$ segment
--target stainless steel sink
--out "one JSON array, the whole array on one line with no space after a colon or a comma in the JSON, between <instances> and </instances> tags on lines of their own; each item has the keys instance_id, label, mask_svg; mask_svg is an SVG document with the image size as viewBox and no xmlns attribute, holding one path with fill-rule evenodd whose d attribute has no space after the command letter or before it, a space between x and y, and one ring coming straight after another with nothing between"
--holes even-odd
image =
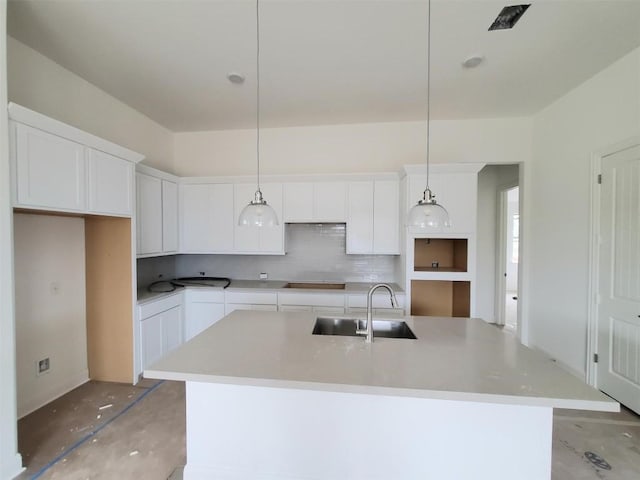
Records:
<instances>
[{"instance_id":1,"label":"stainless steel sink","mask_svg":"<svg viewBox=\"0 0 640 480\"><path fill-rule=\"evenodd\" d=\"M318 317L311 334L318 335L358 336L355 330L364 330L366 327L366 320L362 319L323 317ZM373 325L374 337L413 339L417 338L406 323L405 321L385 320L373 320Z\"/></svg>"},{"instance_id":2,"label":"stainless steel sink","mask_svg":"<svg viewBox=\"0 0 640 480\"><path fill-rule=\"evenodd\" d=\"M345 283L322 283L300 282L292 282L284 285L284 288L305 289L321 289L344 290L345 288Z\"/></svg>"}]
</instances>

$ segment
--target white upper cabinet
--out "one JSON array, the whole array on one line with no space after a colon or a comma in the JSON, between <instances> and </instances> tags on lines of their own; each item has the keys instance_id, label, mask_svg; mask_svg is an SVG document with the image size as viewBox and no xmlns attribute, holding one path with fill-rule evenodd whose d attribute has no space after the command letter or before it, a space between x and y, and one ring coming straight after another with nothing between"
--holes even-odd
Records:
<instances>
[{"instance_id":1,"label":"white upper cabinet","mask_svg":"<svg viewBox=\"0 0 640 480\"><path fill-rule=\"evenodd\" d=\"M152 168L140 164L136 173L136 198L137 252L137 256L150 256L175 253L178 251L178 188L173 176Z\"/></svg>"},{"instance_id":2,"label":"white upper cabinet","mask_svg":"<svg viewBox=\"0 0 640 480\"><path fill-rule=\"evenodd\" d=\"M348 186L347 243L346 249L348 254L400 254L400 219L399 196L399 181L395 180L383 180L350 182Z\"/></svg>"},{"instance_id":3,"label":"white upper cabinet","mask_svg":"<svg viewBox=\"0 0 640 480\"><path fill-rule=\"evenodd\" d=\"M293 182L285 183L283 187L284 215L284 222L293 223L322 222L341 223L346 222L347 213L346 202L347 183L343 181L318 181L314 182Z\"/></svg>"},{"instance_id":4,"label":"white upper cabinet","mask_svg":"<svg viewBox=\"0 0 640 480\"><path fill-rule=\"evenodd\" d=\"M182 184L180 188L180 251L184 253L228 253L233 251L234 243L234 188L233 184Z\"/></svg>"},{"instance_id":5,"label":"white upper cabinet","mask_svg":"<svg viewBox=\"0 0 640 480\"><path fill-rule=\"evenodd\" d=\"M131 216L133 212L133 187L134 165L128 161L94 149L88 148L88 165L89 181L88 185L89 195L89 205L88 210L93 213L108 215L114 215Z\"/></svg>"},{"instance_id":6,"label":"white upper cabinet","mask_svg":"<svg viewBox=\"0 0 640 480\"><path fill-rule=\"evenodd\" d=\"M136 178L137 212L137 255L162 253L162 183L161 179L145 174L137 173Z\"/></svg>"},{"instance_id":7,"label":"white upper cabinet","mask_svg":"<svg viewBox=\"0 0 640 480\"><path fill-rule=\"evenodd\" d=\"M314 219L314 184L311 182L292 182L283 184L284 222L289 223L296 223L312 222Z\"/></svg>"},{"instance_id":8,"label":"white upper cabinet","mask_svg":"<svg viewBox=\"0 0 640 480\"><path fill-rule=\"evenodd\" d=\"M132 216L134 201L134 165L145 157L130 150L10 102L8 109L10 120L10 144L14 206L41 210L96 214L112 216Z\"/></svg>"},{"instance_id":9,"label":"white upper cabinet","mask_svg":"<svg viewBox=\"0 0 640 480\"><path fill-rule=\"evenodd\" d=\"M16 180L15 205L67 211L86 211L86 167L84 146L76 142L18 123L15 130L14 155Z\"/></svg>"},{"instance_id":10,"label":"white upper cabinet","mask_svg":"<svg viewBox=\"0 0 640 480\"><path fill-rule=\"evenodd\" d=\"M373 230L374 207L373 203L374 185L372 181L363 181L359 182L350 182L348 188L348 212L346 232L346 254L369 254L373 253Z\"/></svg>"},{"instance_id":11,"label":"white upper cabinet","mask_svg":"<svg viewBox=\"0 0 640 480\"><path fill-rule=\"evenodd\" d=\"M178 188L177 183L166 180L162 180L162 237L163 251L166 253L178 252Z\"/></svg>"},{"instance_id":12,"label":"white upper cabinet","mask_svg":"<svg viewBox=\"0 0 640 480\"><path fill-rule=\"evenodd\" d=\"M347 218L346 199L346 190L347 186L346 182L316 182L314 185L314 220L321 222L345 223Z\"/></svg>"},{"instance_id":13,"label":"white upper cabinet","mask_svg":"<svg viewBox=\"0 0 640 480\"><path fill-rule=\"evenodd\" d=\"M234 251L238 253L253 253L284 254L284 230L283 209L283 186L279 183L267 183L260 186L264 198L275 211L280 225L269 227L239 226L237 221L242 210L254 197L256 188L255 184L234 184Z\"/></svg>"},{"instance_id":14,"label":"white upper cabinet","mask_svg":"<svg viewBox=\"0 0 640 480\"><path fill-rule=\"evenodd\" d=\"M401 223L399 188L399 182L396 180L375 180L374 186L373 247L373 253L378 254L400 254L400 221Z\"/></svg>"}]
</instances>

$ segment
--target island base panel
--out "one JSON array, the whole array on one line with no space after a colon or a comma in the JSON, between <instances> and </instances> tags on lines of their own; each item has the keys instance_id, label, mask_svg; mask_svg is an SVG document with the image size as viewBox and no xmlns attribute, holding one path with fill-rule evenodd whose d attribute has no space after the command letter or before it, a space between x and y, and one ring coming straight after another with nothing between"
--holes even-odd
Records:
<instances>
[{"instance_id":1,"label":"island base panel","mask_svg":"<svg viewBox=\"0 0 640 480\"><path fill-rule=\"evenodd\" d=\"M288 479L417 479L532 480L550 479L551 472L552 408L334 392L192 382L186 382L187 406L187 463L184 473L184 480L225 479L250 479L263 480Z\"/></svg>"}]
</instances>

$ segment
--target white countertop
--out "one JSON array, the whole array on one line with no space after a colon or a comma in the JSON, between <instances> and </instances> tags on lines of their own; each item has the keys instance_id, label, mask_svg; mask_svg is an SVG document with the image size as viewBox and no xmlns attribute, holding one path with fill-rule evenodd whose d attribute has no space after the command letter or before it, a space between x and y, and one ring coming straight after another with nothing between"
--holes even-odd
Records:
<instances>
[{"instance_id":1,"label":"white countertop","mask_svg":"<svg viewBox=\"0 0 640 480\"><path fill-rule=\"evenodd\" d=\"M418 340L376 338L373 344L366 344L361 337L311 335L316 316L310 313L235 311L143 372L146 378L304 389L508 404L605 411L619 411L618 403L561 369L545 356L523 346L512 336L478 319L427 317L409 317L405 319Z\"/></svg>"},{"instance_id":2,"label":"white countertop","mask_svg":"<svg viewBox=\"0 0 640 480\"><path fill-rule=\"evenodd\" d=\"M260 280L232 280L230 285L224 291L257 291L266 292L317 293L366 294L372 286L380 282L345 282L345 289L332 289L286 288L287 281L269 280L264 281ZM169 292L151 292L146 288L138 288L137 297L137 302L139 305L171 295L185 288L205 288L222 290L222 287L190 285L186 287L177 287L177 290ZM396 294L404 294L404 292L397 283L389 283ZM380 290L377 294L384 293ZM317 282L305 282L308 283L319 283ZM168 286L170 282L166 282Z\"/></svg>"}]
</instances>

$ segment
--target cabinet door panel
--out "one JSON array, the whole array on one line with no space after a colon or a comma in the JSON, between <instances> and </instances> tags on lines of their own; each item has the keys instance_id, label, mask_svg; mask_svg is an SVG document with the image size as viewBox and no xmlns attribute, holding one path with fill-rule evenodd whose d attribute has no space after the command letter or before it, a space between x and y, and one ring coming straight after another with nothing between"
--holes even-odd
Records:
<instances>
[{"instance_id":1,"label":"cabinet door panel","mask_svg":"<svg viewBox=\"0 0 640 480\"><path fill-rule=\"evenodd\" d=\"M232 184L215 184L211 186L211 202L210 206L211 212L211 217L214 233L213 239L211 241L213 251L218 252L232 252L234 247L234 226L237 222L234 216L234 193Z\"/></svg>"},{"instance_id":2,"label":"cabinet door panel","mask_svg":"<svg viewBox=\"0 0 640 480\"><path fill-rule=\"evenodd\" d=\"M161 253L162 249L162 188L160 179L144 174L136 173L137 216L136 220L137 230L137 252L139 255L146 254Z\"/></svg>"},{"instance_id":3,"label":"cabinet door panel","mask_svg":"<svg viewBox=\"0 0 640 480\"><path fill-rule=\"evenodd\" d=\"M174 349L183 343L183 324L181 312L181 307L175 307L162 314L163 347L163 355Z\"/></svg>"},{"instance_id":4,"label":"cabinet door panel","mask_svg":"<svg viewBox=\"0 0 640 480\"><path fill-rule=\"evenodd\" d=\"M375 181L374 187L373 246L373 253L378 254L400 254L400 240L399 183L393 179L388 181Z\"/></svg>"},{"instance_id":5,"label":"cabinet door panel","mask_svg":"<svg viewBox=\"0 0 640 480\"><path fill-rule=\"evenodd\" d=\"M178 188L176 183L165 180L162 180L162 248L163 252L174 252L178 250Z\"/></svg>"},{"instance_id":6,"label":"cabinet door panel","mask_svg":"<svg viewBox=\"0 0 640 480\"><path fill-rule=\"evenodd\" d=\"M284 222L312 222L314 219L314 185L310 182L297 182L295 183L285 183L283 186L283 212Z\"/></svg>"},{"instance_id":7,"label":"cabinet door panel","mask_svg":"<svg viewBox=\"0 0 640 480\"><path fill-rule=\"evenodd\" d=\"M211 190L210 185L181 185L180 190L180 215L179 219L182 226L180 230L181 237L180 238L181 251L187 253L205 253L213 251L215 246L214 238L215 232L215 226L213 217L211 214Z\"/></svg>"},{"instance_id":8,"label":"cabinet door panel","mask_svg":"<svg viewBox=\"0 0 640 480\"><path fill-rule=\"evenodd\" d=\"M346 248L348 254L371 254L373 250L373 201L374 185L372 181L366 181L362 182L350 182L348 188L348 215L347 219Z\"/></svg>"},{"instance_id":9,"label":"cabinet door panel","mask_svg":"<svg viewBox=\"0 0 640 480\"><path fill-rule=\"evenodd\" d=\"M141 349L142 369L146 369L153 363L161 358L163 354L163 344L164 344L162 328L162 313L161 313L141 321Z\"/></svg>"},{"instance_id":10,"label":"cabinet door panel","mask_svg":"<svg viewBox=\"0 0 640 480\"><path fill-rule=\"evenodd\" d=\"M346 203L347 193L347 186L345 182L316 182L314 185L314 221L327 222L342 223L346 221L347 213Z\"/></svg>"},{"instance_id":11,"label":"cabinet door panel","mask_svg":"<svg viewBox=\"0 0 640 480\"><path fill-rule=\"evenodd\" d=\"M134 167L131 162L94 149L88 149L89 184L89 212L117 215L132 215L133 209L133 183Z\"/></svg>"},{"instance_id":12,"label":"cabinet door panel","mask_svg":"<svg viewBox=\"0 0 640 480\"><path fill-rule=\"evenodd\" d=\"M16 124L16 171L17 181L16 200L18 205L77 211L83 211L86 207L86 197L85 184L86 180L85 159L85 149L82 145L22 124Z\"/></svg>"},{"instance_id":13,"label":"cabinet door panel","mask_svg":"<svg viewBox=\"0 0 640 480\"><path fill-rule=\"evenodd\" d=\"M193 302L189 301L186 306L185 331L185 341L189 340L208 328L222 318L225 314L225 307L223 303Z\"/></svg>"}]
</instances>

